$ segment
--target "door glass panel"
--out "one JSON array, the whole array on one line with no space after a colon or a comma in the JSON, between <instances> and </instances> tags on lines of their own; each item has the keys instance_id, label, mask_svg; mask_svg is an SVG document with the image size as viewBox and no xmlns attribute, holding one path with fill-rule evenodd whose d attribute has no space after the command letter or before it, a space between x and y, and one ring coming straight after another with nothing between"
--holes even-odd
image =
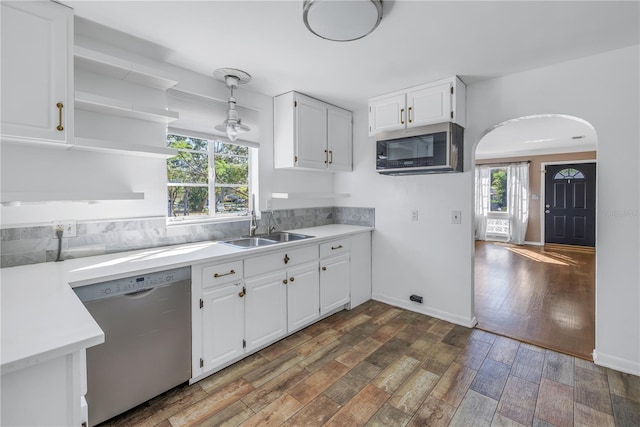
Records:
<instances>
[{"instance_id":1,"label":"door glass panel","mask_svg":"<svg viewBox=\"0 0 640 427\"><path fill-rule=\"evenodd\" d=\"M558 180L565 179L569 180L574 179L584 179L585 175L579 170L574 168L565 168L556 173L554 177L554 179Z\"/></svg>"}]
</instances>

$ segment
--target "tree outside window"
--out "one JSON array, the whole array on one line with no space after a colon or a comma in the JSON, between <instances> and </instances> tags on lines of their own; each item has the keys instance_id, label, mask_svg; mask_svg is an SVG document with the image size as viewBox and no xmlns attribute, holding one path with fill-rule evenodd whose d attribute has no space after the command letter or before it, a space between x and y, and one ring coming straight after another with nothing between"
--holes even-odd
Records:
<instances>
[{"instance_id":1,"label":"tree outside window","mask_svg":"<svg viewBox=\"0 0 640 427\"><path fill-rule=\"evenodd\" d=\"M249 210L250 183L249 178L249 148L216 140L207 140L172 134L167 134L167 146L178 150L178 155L167 160L168 188L168 217L174 219L189 217L210 217L247 215Z\"/></svg>"},{"instance_id":2,"label":"tree outside window","mask_svg":"<svg viewBox=\"0 0 640 427\"><path fill-rule=\"evenodd\" d=\"M490 212L508 212L508 200L507 193L508 189L507 184L508 168L492 168L490 172L491 174Z\"/></svg>"}]
</instances>

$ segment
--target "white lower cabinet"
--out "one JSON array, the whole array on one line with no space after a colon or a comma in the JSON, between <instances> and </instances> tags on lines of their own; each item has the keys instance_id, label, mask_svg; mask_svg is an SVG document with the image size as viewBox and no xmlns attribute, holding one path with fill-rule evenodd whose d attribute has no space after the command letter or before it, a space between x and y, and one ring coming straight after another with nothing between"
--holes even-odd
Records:
<instances>
[{"instance_id":1,"label":"white lower cabinet","mask_svg":"<svg viewBox=\"0 0 640 427\"><path fill-rule=\"evenodd\" d=\"M287 273L287 296L288 332L294 331L311 323L320 317L319 304L319 274L317 261L290 269Z\"/></svg>"},{"instance_id":2,"label":"white lower cabinet","mask_svg":"<svg viewBox=\"0 0 640 427\"><path fill-rule=\"evenodd\" d=\"M277 252L223 262L192 265L192 311L193 317L192 376L195 381L308 325L342 308L352 308L370 298L371 292L371 233L362 233L354 236L332 240L325 243L298 246ZM352 300L351 281L358 285Z\"/></svg>"},{"instance_id":3,"label":"white lower cabinet","mask_svg":"<svg viewBox=\"0 0 640 427\"><path fill-rule=\"evenodd\" d=\"M246 294L245 308L246 314L246 350L250 351L286 335L287 331L287 291L286 287L287 277L285 272L276 272L245 280Z\"/></svg>"},{"instance_id":4,"label":"white lower cabinet","mask_svg":"<svg viewBox=\"0 0 640 427\"><path fill-rule=\"evenodd\" d=\"M321 305L320 310L321 316L333 310L348 303L350 296L350 267L349 252L338 256L328 258L321 260L320 285L320 293Z\"/></svg>"},{"instance_id":5,"label":"white lower cabinet","mask_svg":"<svg viewBox=\"0 0 640 427\"><path fill-rule=\"evenodd\" d=\"M202 352L202 371L207 371L239 357L244 353L243 341L245 324L245 305L243 285L241 280L236 282L216 286L203 293L202 324L203 339Z\"/></svg>"}]
</instances>

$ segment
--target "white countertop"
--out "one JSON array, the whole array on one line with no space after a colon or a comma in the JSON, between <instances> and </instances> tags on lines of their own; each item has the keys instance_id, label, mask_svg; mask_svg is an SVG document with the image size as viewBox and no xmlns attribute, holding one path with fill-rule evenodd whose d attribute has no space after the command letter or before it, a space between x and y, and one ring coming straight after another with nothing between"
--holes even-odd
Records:
<instances>
[{"instance_id":1,"label":"white countertop","mask_svg":"<svg viewBox=\"0 0 640 427\"><path fill-rule=\"evenodd\" d=\"M53 262L0 269L1 333L0 364L3 374L84 348L90 347L104 342L103 332L74 293L72 287L154 271L200 263L261 254L292 247L317 243L334 238L374 230L370 227L336 224L289 231L315 236L314 238L249 249L236 248L216 242L203 242L170 246Z\"/></svg>"}]
</instances>

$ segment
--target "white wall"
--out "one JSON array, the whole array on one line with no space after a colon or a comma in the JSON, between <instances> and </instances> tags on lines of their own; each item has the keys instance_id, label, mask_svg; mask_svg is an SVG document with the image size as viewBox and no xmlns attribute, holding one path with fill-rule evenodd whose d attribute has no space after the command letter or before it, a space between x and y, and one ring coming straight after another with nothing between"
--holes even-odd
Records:
<instances>
[{"instance_id":1,"label":"white wall","mask_svg":"<svg viewBox=\"0 0 640 427\"><path fill-rule=\"evenodd\" d=\"M635 46L594 56L477 83L467 87L467 128L465 132L465 170L464 174L409 177L382 177L374 172L374 140L366 135L367 111L360 111L355 115L354 150L356 173L336 175L335 188L355 195L344 204L376 207L376 228L373 252L373 298L418 310L466 325L473 323L473 241L471 224L473 179L470 171L473 149L486 130L503 121L527 115L550 113L566 114L582 118L594 126L598 136L598 185L596 303L596 362L619 370L640 374L640 222L639 212L640 194L640 130L639 46ZM452 209L462 209L462 225L451 225L449 216ZM418 306L408 302L408 295L415 291L425 297L424 306ZM410 222L410 212L419 209L419 222Z\"/></svg>"},{"instance_id":2,"label":"white wall","mask_svg":"<svg viewBox=\"0 0 640 427\"><path fill-rule=\"evenodd\" d=\"M360 206L375 207L375 222L376 230L373 234L373 298L468 326L473 326L471 279L472 243L470 238L471 228L469 202L459 196L466 192L471 173L404 176L385 176L375 173L375 139L367 136L368 110L354 112L354 173L335 174L336 191L350 193L352 198L340 201L341 206ZM451 210L462 210L462 224L457 225L451 224ZM409 301L409 296L414 293L423 296L425 302L421 305ZM412 210L418 210L418 221L411 221Z\"/></svg>"}]
</instances>

